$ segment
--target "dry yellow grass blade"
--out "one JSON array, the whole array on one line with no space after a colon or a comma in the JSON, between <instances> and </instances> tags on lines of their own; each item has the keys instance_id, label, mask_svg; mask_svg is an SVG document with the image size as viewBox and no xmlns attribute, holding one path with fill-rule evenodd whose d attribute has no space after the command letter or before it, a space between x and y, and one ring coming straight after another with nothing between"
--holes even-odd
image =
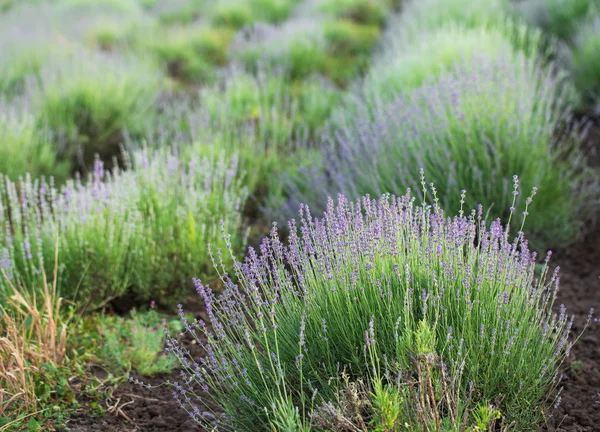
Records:
<instances>
[{"instance_id":1,"label":"dry yellow grass blade","mask_svg":"<svg viewBox=\"0 0 600 432\"><path fill-rule=\"evenodd\" d=\"M38 401L35 392L35 377L39 375L39 366L49 363L57 366L64 361L66 353L68 320L60 313L63 299L57 296L58 242L57 236L55 254L53 282L50 287L43 271L42 293L37 295L33 287L21 286L18 281L12 282L2 270L2 277L6 278L11 290L5 306L0 306L0 416L15 417L24 412L33 411L38 408Z\"/></svg>"}]
</instances>

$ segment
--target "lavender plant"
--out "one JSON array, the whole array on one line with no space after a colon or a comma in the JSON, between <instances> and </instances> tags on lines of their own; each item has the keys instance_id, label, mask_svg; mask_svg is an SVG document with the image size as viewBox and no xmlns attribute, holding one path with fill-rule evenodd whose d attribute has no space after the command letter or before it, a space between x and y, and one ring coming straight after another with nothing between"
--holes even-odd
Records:
<instances>
[{"instance_id":1,"label":"lavender plant","mask_svg":"<svg viewBox=\"0 0 600 432\"><path fill-rule=\"evenodd\" d=\"M39 125L50 129L57 144L57 152L81 170L86 171L92 167L96 153L105 161L111 164L113 156L120 155L119 145L124 141L125 134L139 135L151 125L153 108L160 84L160 75L140 59L127 59L107 54L97 54L76 50L74 54L62 64L48 67L41 75L41 85L32 92L33 105Z\"/></svg>"},{"instance_id":2,"label":"lavender plant","mask_svg":"<svg viewBox=\"0 0 600 432\"><path fill-rule=\"evenodd\" d=\"M551 312L558 287L558 270L549 272L550 251L540 276L536 275L536 255L530 251L521 228L513 242L510 223L504 227L498 219L486 225L482 205L467 215L462 207L456 216L448 217L439 206L438 196L432 186L433 205L418 204L408 191L402 198L386 195L376 201L367 196L352 202L340 194L336 203L329 198L323 218L312 218L308 206L300 206L298 226L292 219L288 245L279 240L276 225L257 251L250 248L244 262L236 262L234 276L220 270L224 292L217 297L206 283L196 280L196 287L206 306L208 320L188 321L179 309L187 331L207 353L203 358L192 358L175 337L167 335L168 351L176 354L183 368L180 381L173 383L173 395L196 422L212 430L322 430L328 416L336 416L336 395L350 383L373 382L375 412L364 414L362 401L354 401L355 410L345 427L359 416L392 425L390 430L423 430L465 428L490 410L481 410L486 401L496 400L504 422L522 431L536 428L547 397L558 384L558 368L571 348L570 330L572 322L561 305L560 314ZM433 423L422 423L418 408L425 397L434 404L428 407ZM458 410L442 398L448 388L455 388L463 410ZM422 392L418 398L409 397L408 389L417 387ZM421 380L424 369L437 379ZM440 369L429 368L434 359L439 359ZM224 259L218 254L215 268L220 268ZM524 208L525 216L532 201L529 197ZM520 193L515 179L514 198ZM364 424L351 430L368 430ZM423 195L429 194L423 181Z\"/></svg>"},{"instance_id":3,"label":"lavender plant","mask_svg":"<svg viewBox=\"0 0 600 432\"><path fill-rule=\"evenodd\" d=\"M543 192L535 202L536 213L528 222L528 234L538 248L550 244L564 244L574 241L581 228L581 222L597 203L596 188L577 151L578 134L570 132L562 136L557 133L570 116L561 90L563 80L552 71L545 71L523 55L515 58L499 59L474 58L454 67L452 71L407 95L397 95L391 103L369 97L357 97L350 107L333 116L336 127L332 132L323 168L314 167L290 186L290 210L300 202L318 203L324 196L341 191L354 198L366 193L377 195L388 192L397 194L407 187L415 188L419 182L413 167L425 167L440 192L440 204L452 212L460 200L459 184L468 190L471 198L466 203L471 206L481 203L494 215L506 218L510 202L511 176L517 172L525 188L537 187Z\"/></svg>"},{"instance_id":4,"label":"lavender plant","mask_svg":"<svg viewBox=\"0 0 600 432\"><path fill-rule=\"evenodd\" d=\"M540 34L520 25L509 23L488 27L469 27L459 22L447 25L422 34L404 28L403 15L400 15L398 23L391 25L390 30L384 38L383 49L379 57L374 63L365 79L366 84L378 97L393 96L399 92L411 90L451 69L455 64L468 61L475 56L482 56L492 59L518 62L523 52L529 57L536 58L540 48Z\"/></svg>"},{"instance_id":5,"label":"lavender plant","mask_svg":"<svg viewBox=\"0 0 600 432\"><path fill-rule=\"evenodd\" d=\"M64 298L81 300L80 305L94 307L125 294L140 302L154 299L163 304L172 303L173 296L185 294L191 276L199 272L209 274L208 242L216 247L228 245L237 250L243 246L245 238L241 223L241 212L247 193L235 157L230 160L222 155L215 159L195 157L186 165L174 153L165 150L158 152L139 152L127 165L136 169L105 171L101 161L96 161L94 173L89 180L71 180L62 188L55 187L52 180L24 178L15 183L3 176L1 183L0 223L4 232L0 246L3 269L9 276L20 280L32 287L40 286L40 272L53 264L54 242L59 237L60 284ZM4 281L0 288L0 298L7 291ZM222 230L235 233L232 237L222 235Z\"/></svg>"},{"instance_id":6,"label":"lavender plant","mask_svg":"<svg viewBox=\"0 0 600 432\"><path fill-rule=\"evenodd\" d=\"M53 175L60 183L70 176L70 164L63 162L57 161L56 153L48 133L37 128L32 117L23 106L6 106L0 102L0 173L14 181L26 171L37 177L44 175Z\"/></svg>"},{"instance_id":7,"label":"lavender plant","mask_svg":"<svg viewBox=\"0 0 600 432\"><path fill-rule=\"evenodd\" d=\"M599 5L599 11L592 14L586 20L579 28L573 39L573 45L569 50L569 54L567 59L575 87L581 96L584 103L594 106L600 103L600 3Z\"/></svg>"}]
</instances>

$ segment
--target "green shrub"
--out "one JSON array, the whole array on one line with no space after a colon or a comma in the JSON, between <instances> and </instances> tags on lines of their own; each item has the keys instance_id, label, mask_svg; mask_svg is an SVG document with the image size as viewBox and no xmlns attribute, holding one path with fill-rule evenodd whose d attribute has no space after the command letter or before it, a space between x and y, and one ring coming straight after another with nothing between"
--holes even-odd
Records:
<instances>
[{"instance_id":1,"label":"green shrub","mask_svg":"<svg viewBox=\"0 0 600 432\"><path fill-rule=\"evenodd\" d=\"M229 43L235 33L227 28L220 28L214 29L189 27L176 30L170 30L166 38L158 38L150 42L150 48L158 59L161 64L165 65L168 72L171 76L186 82L210 82L216 78L216 67L223 66L227 63Z\"/></svg>"},{"instance_id":2,"label":"green shrub","mask_svg":"<svg viewBox=\"0 0 600 432\"><path fill-rule=\"evenodd\" d=\"M50 139L50 135L37 128L32 117L26 113L20 115L15 112L6 111L0 113L0 173L14 181L26 173L30 173L35 178L42 176L52 176L61 183L70 176L70 163L57 161L56 150Z\"/></svg>"},{"instance_id":3,"label":"green shrub","mask_svg":"<svg viewBox=\"0 0 600 432\"><path fill-rule=\"evenodd\" d=\"M171 0L167 2L161 1L156 1L149 7L150 13L158 18L159 22L167 25L174 24L190 24L206 14L207 6L212 3L205 0Z\"/></svg>"},{"instance_id":4,"label":"green shrub","mask_svg":"<svg viewBox=\"0 0 600 432\"><path fill-rule=\"evenodd\" d=\"M22 93L25 89L28 79L37 79L44 63L48 55L37 50L25 50L13 56L8 56L1 61L0 66L0 94L9 98Z\"/></svg>"},{"instance_id":5,"label":"green shrub","mask_svg":"<svg viewBox=\"0 0 600 432\"><path fill-rule=\"evenodd\" d=\"M153 107L160 83L158 75L141 60L127 62L110 56L92 55L77 53L76 57L71 58L57 69L44 71L42 78L42 86L33 94L38 125L49 128L58 144L58 150L61 157L72 160L74 167L84 171L90 168L97 153L105 161L111 163L113 157L120 154L120 146L127 133L134 137L143 134L152 123Z\"/></svg>"},{"instance_id":6,"label":"green shrub","mask_svg":"<svg viewBox=\"0 0 600 432\"><path fill-rule=\"evenodd\" d=\"M600 13L596 16L591 18L579 28L574 38L572 47L569 48L569 65L575 86L583 100L592 104L600 102Z\"/></svg>"},{"instance_id":7,"label":"green shrub","mask_svg":"<svg viewBox=\"0 0 600 432\"><path fill-rule=\"evenodd\" d=\"M332 57L343 56L365 56L369 54L381 35L378 27L365 25L356 24L351 21L345 20L339 20L326 23L324 32L327 45L327 49Z\"/></svg>"},{"instance_id":8,"label":"green shrub","mask_svg":"<svg viewBox=\"0 0 600 432\"><path fill-rule=\"evenodd\" d=\"M591 8L596 7L600 7L600 3L596 0L526 0L517 4L517 11L521 13L529 22L539 27L545 32L552 36L565 40L569 40L577 31L579 24L587 15Z\"/></svg>"},{"instance_id":9,"label":"green shrub","mask_svg":"<svg viewBox=\"0 0 600 432\"><path fill-rule=\"evenodd\" d=\"M256 16L258 20L275 24L284 22L288 18L296 0L254 0L251 2L252 8L256 10Z\"/></svg>"},{"instance_id":10,"label":"green shrub","mask_svg":"<svg viewBox=\"0 0 600 432\"><path fill-rule=\"evenodd\" d=\"M225 0L215 5L215 9L212 13L212 24L216 26L223 26L232 28L237 30L256 21L255 14L251 5L250 2L239 0Z\"/></svg>"},{"instance_id":11,"label":"green shrub","mask_svg":"<svg viewBox=\"0 0 600 432\"><path fill-rule=\"evenodd\" d=\"M345 18L353 21L359 24L371 25L381 27L390 12L390 4L385 0L326 0L321 7L324 12L332 15L337 18Z\"/></svg>"},{"instance_id":12,"label":"green shrub","mask_svg":"<svg viewBox=\"0 0 600 432\"><path fill-rule=\"evenodd\" d=\"M208 278L216 277L207 266L211 259L210 249L218 260L218 249L230 245L239 251L246 239L241 224L241 213L247 194L235 158L228 160L222 155L215 159L192 157L188 164L166 151L152 153L143 151L135 154L134 169L109 173L104 170L100 161L96 162L94 174L88 181L70 180L59 190L50 182L27 178L16 184L2 177L1 191L0 224L7 231L0 244L1 266L9 276L33 287L40 287L40 268L51 271L54 261L54 246L57 234L59 238L58 256L61 296L77 302L78 307L96 307L126 294L132 301L147 302L154 300L161 304L171 305L176 295L188 293L192 275L205 272ZM6 281L1 281L0 298L6 294ZM234 233L231 237L223 235L222 230Z\"/></svg>"}]
</instances>

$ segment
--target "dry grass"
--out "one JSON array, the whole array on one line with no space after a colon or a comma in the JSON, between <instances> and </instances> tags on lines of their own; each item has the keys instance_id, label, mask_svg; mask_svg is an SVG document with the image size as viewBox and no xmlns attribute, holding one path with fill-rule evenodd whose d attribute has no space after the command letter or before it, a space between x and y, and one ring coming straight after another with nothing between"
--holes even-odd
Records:
<instances>
[{"instance_id":1,"label":"dry grass","mask_svg":"<svg viewBox=\"0 0 600 432\"><path fill-rule=\"evenodd\" d=\"M40 410L39 402L35 390L35 381L39 374L41 366L45 364L59 365L64 361L66 353L68 319L60 312L64 300L57 295L57 271L58 245L57 241L54 271L52 284L50 286L44 273L41 293L37 294L34 288L22 286L18 281L9 281L12 293L8 298L5 305L0 305L0 416L17 419L20 414L33 413ZM8 279L6 275L2 270L2 276Z\"/></svg>"}]
</instances>

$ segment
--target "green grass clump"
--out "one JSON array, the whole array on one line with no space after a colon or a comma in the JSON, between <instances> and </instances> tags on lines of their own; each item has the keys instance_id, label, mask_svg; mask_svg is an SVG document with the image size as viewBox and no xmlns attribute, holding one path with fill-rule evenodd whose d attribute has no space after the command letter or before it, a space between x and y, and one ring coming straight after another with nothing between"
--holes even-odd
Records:
<instances>
[{"instance_id":1,"label":"green grass clump","mask_svg":"<svg viewBox=\"0 0 600 432\"><path fill-rule=\"evenodd\" d=\"M0 112L0 173L12 180L15 181L25 173L29 173L35 177L46 176L53 176L57 182L62 182L69 177L71 170L70 164L65 161L58 161L55 148L51 141L49 134L37 128L31 115L7 111L8 112Z\"/></svg>"},{"instance_id":2,"label":"green grass clump","mask_svg":"<svg viewBox=\"0 0 600 432\"><path fill-rule=\"evenodd\" d=\"M377 26L361 25L348 20L340 20L326 23L324 33L328 51L332 57L345 56L365 56L369 54L380 37L380 31Z\"/></svg>"},{"instance_id":3,"label":"green grass clump","mask_svg":"<svg viewBox=\"0 0 600 432\"><path fill-rule=\"evenodd\" d=\"M211 20L212 24L216 26L227 27L237 30L254 22L255 22L256 18L250 3L246 1L226 0L215 5Z\"/></svg>"},{"instance_id":4,"label":"green grass clump","mask_svg":"<svg viewBox=\"0 0 600 432\"><path fill-rule=\"evenodd\" d=\"M159 304L172 305L175 295L183 295L189 291L192 276L206 271L206 277L213 277L207 263L211 261L210 250L218 256L217 248L223 249L228 244L238 251L246 241L240 218L247 194L235 159L194 157L185 163L166 150L155 153L142 152L136 154L131 166L125 171L105 172L100 161L96 161L94 173L88 180L70 180L59 190L51 182L26 178L15 184L2 176L0 224L7 232L0 244L3 270L15 280L21 280L33 288L40 286L40 271L53 264L54 241L59 236L59 275L62 297L79 302L77 306L93 308L124 295L131 301L147 302L154 299ZM6 283L0 284L0 297L6 295ZM234 233L232 237L223 237L222 229Z\"/></svg>"},{"instance_id":5,"label":"green grass clump","mask_svg":"<svg viewBox=\"0 0 600 432\"><path fill-rule=\"evenodd\" d=\"M176 367L178 363L175 357L164 352L165 335L164 328L166 327L175 332L182 331L180 320L173 320L169 322L153 309L145 312L131 311L129 317L123 317L105 314L98 316L94 325L98 328L101 345L97 351L97 355L102 365L106 367L114 374L123 374L133 370L144 376L153 376L164 373L169 373Z\"/></svg>"},{"instance_id":6,"label":"green grass clump","mask_svg":"<svg viewBox=\"0 0 600 432\"><path fill-rule=\"evenodd\" d=\"M40 79L40 74L43 67L51 55L50 49L30 49L24 48L21 52L7 51L2 54L4 58L0 59L0 94L6 98L11 98L23 94L25 91L29 81L36 82Z\"/></svg>"},{"instance_id":7,"label":"green grass clump","mask_svg":"<svg viewBox=\"0 0 600 432\"><path fill-rule=\"evenodd\" d=\"M355 23L382 27L387 16L390 12L390 4L385 0L328 0L322 3L321 9L325 12L332 15L337 18L344 18L354 21Z\"/></svg>"},{"instance_id":8,"label":"green grass clump","mask_svg":"<svg viewBox=\"0 0 600 432\"><path fill-rule=\"evenodd\" d=\"M171 30L166 38L158 38L150 42L150 48L160 63L164 65L169 75L184 82L193 83L202 83L214 81L216 74L216 68L224 66L228 59L228 46L235 33L227 27L217 29L188 27L177 30Z\"/></svg>"},{"instance_id":9,"label":"green grass clump","mask_svg":"<svg viewBox=\"0 0 600 432\"><path fill-rule=\"evenodd\" d=\"M142 61L138 59L127 62L113 57L78 53L76 57L70 59L56 69L45 71L40 88L33 95L37 120L39 126L49 128L57 145L57 150L62 158L72 161L73 166L79 170L86 171L90 169L97 154L110 164L114 156L120 155L120 146L123 142L127 133L134 137L146 132L152 123L153 109L160 82L158 75Z\"/></svg>"},{"instance_id":10,"label":"green grass clump","mask_svg":"<svg viewBox=\"0 0 600 432\"><path fill-rule=\"evenodd\" d=\"M253 7L256 11L257 20L275 24L284 22L289 16L293 7L297 0L253 0L251 3Z\"/></svg>"},{"instance_id":11,"label":"green grass clump","mask_svg":"<svg viewBox=\"0 0 600 432\"><path fill-rule=\"evenodd\" d=\"M190 24L196 21L201 17L206 15L206 11L211 2L204 0L172 0L168 2L160 1L150 0L150 4L146 7L152 15L157 17L159 22L166 25L185 25Z\"/></svg>"}]
</instances>

